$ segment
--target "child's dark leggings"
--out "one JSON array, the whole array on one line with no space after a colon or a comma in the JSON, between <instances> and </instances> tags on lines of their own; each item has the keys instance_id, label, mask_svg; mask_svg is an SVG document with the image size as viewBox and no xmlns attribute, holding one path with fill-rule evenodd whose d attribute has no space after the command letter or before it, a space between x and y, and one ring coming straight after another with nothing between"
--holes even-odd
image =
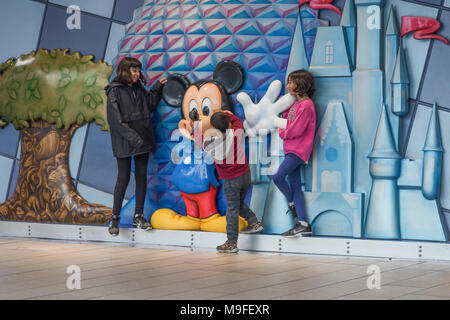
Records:
<instances>
[{"instance_id":1,"label":"child's dark leggings","mask_svg":"<svg viewBox=\"0 0 450 320\"><path fill-rule=\"evenodd\" d=\"M149 157L149 153L134 156L135 168L135 179L136 183L135 198L136 202L135 210L135 214L143 213L147 182L147 168ZM113 215L120 216L120 213L126 190L130 179L131 163L131 157L124 158L117 158L118 170L118 176L114 191Z\"/></svg>"},{"instance_id":2,"label":"child's dark leggings","mask_svg":"<svg viewBox=\"0 0 450 320\"><path fill-rule=\"evenodd\" d=\"M279 167L277 173L273 176L273 180L275 184L284 195L289 203L293 202L298 215L298 221L306 221L305 206L304 200L304 196L301 185L301 165L304 164L304 161L296 155L291 153L287 153L284 160ZM288 176L290 184L287 183L286 178Z\"/></svg>"}]
</instances>

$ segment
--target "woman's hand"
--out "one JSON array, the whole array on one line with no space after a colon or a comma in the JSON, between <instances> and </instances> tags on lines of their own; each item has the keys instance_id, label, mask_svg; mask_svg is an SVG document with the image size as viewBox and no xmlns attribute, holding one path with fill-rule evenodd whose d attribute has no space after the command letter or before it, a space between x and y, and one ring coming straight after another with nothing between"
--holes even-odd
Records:
<instances>
[{"instance_id":1,"label":"woman's hand","mask_svg":"<svg viewBox=\"0 0 450 320\"><path fill-rule=\"evenodd\" d=\"M161 84L165 84L167 81L167 79L165 78L163 78L159 80Z\"/></svg>"}]
</instances>

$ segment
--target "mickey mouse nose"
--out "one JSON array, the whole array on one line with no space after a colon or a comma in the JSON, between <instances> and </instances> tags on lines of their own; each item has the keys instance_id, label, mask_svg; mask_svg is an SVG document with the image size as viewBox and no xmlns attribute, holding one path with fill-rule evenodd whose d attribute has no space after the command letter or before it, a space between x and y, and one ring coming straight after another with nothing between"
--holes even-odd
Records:
<instances>
[{"instance_id":1,"label":"mickey mouse nose","mask_svg":"<svg viewBox=\"0 0 450 320\"><path fill-rule=\"evenodd\" d=\"M189 113L189 118L193 121L198 121L199 119L199 115L197 109L192 109Z\"/></svg>"}]
</instances>

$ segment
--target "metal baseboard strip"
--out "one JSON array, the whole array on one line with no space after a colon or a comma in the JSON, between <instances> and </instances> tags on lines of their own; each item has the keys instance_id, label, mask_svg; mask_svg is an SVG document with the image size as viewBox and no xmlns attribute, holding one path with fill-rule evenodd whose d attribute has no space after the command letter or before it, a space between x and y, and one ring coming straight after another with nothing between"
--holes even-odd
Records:
<instances>
[{"instance_id":1,"label":"metal baseboard strip","mask_svg":"<svg viewBox=\"0 0 450 320\"><path fill-rule=\"evenodd\" d=\"M240 234L239 239L239 247L241 251L268 253L316 255L325 255L349 257L383 258L425 260L435 260L450 261L450 243L419 241L393 241L332 237L285 238L278 235L262 234ZM47 239L65 241L117 243L132 245L143 245L167 247L180 247L198 250L214 250L216 246L226 241L226 235L222 233L195 231L163 230L153 230L147 231L131 228L121 228L119 236L112 238L104 226L52 224L0 221L0 237L14 238Z\"/></svg>"}]
</instances>

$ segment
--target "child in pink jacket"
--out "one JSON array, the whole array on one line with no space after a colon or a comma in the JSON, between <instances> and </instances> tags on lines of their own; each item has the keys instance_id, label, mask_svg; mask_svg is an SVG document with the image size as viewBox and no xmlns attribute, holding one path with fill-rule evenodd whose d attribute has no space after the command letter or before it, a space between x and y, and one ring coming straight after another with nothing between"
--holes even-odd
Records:
<instances>
[{"instance_id":1,"label":"child in pink jacket","mask_svg":"<svg viewBox=\"0 0 450 320\"><path fill-rule=\"evenodd\" d=\"M298 70L289 74L286 87L291 95L296 96L297 101L287 110L283 114L283 118L287 119L287 125L286 129L279 129L279 135L283 142L283 147L285 155L285 159L281 164L277 172L273 177L273 181L287 199L289 204L289 208L293 216L295 227L283 233L282 236L290 237L299 236L309 236L312 234L310 226L306 220L304 197L301 185L301 166L308 161L312 151L314 139L316 120L314 103L311 99L315 90L313 77L308 71L302 70ZM287 176L289 180L289 184L286 180Z\"/></svg>"}]
</instances>

